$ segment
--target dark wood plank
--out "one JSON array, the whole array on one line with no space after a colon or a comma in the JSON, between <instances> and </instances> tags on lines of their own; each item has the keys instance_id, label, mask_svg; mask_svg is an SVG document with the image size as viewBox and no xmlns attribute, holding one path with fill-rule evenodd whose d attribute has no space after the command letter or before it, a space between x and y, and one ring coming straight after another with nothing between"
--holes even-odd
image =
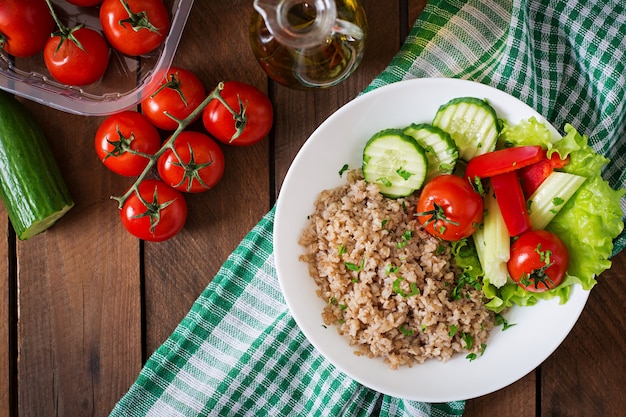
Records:
<instances>
[{"instance_id":1,"label":"dark wood plank","mask_svg":"<svg viewBox=\"0 0 626 417\"><path fill-rule=\"evenodd\" d=\"M208 192L187 197L189 211L186 226L180 234L167 242L145 245L146 353L151 353L168 337L213 277L228 256L246 234L269 209L269 139L248 147L223 146L226 162L225 172L219 184ZM196 2L184 33L174 64L195 71L208 89L213 89L220 81L235 80L248 83L266 91L266 77L254 59L248 42L247 25L252 12L252 2L240 0L225 2ZM193 127L202 131L201 123Z\"/></svg>"},{"instance_id":2,"label":"dark wood plank","mask_svg":"<svg viewBox=\"0 0 626 417\"><path fill-rule=\"evenodd\" d=\"M29 102L28 106L43 126L76 204L74 208L50 230L17 245L19 300L19 315L18 410L20 416L61 415L106 415L112 404L121 396L136 377L141 365L141 326L139 288L139 258L138 243L121 228L115 203L108 199L111 194L117 192L125 181L107 172L94 154L92 142L98 119L69 115Z\"/></svg>"},{"instance_id":3,"label":"dark wood plank","mask_svg":"<svg viewBox=\"0 0 626 417\"><path fill-rule=\"evenodd\" d=\"M0 379L0 417L9 417L11 414L11 384L13 360L11 348L13 342L12 338L11 327L13 325L12 298L13 295L11 289L14 284L9 268L9 264L11 260L9 249L9 227L6 214L4 207L0 205L0 229L4 232L0 234L0 338L3 342L0 345Z\"/></svg>"},{"instance_id":4,"label":"dark wood plank","mask_svg":"<svg viewBox=\"0 0 626 417\"><path fill-rule=\"evenodd\" d=\"M626 338L624 331L626 327L626 312L623 299L626 274L626 253L622 252L614 259L612 268L601 275L598 279L598 283L591 291L589 300L576 325L560 347L542 366L542 389L541 402L542 416L599 416L614 417L623 416L626 409Z\"/></svg>"}]
</instances>

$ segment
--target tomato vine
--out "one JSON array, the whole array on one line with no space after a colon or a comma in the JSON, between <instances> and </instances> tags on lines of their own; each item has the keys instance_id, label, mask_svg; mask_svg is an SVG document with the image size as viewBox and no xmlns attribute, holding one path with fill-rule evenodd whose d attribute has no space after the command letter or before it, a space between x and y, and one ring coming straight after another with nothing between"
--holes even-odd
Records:
<instances>
[{"instance_id":1,"label":"tomato vine","mask_svg":"<svg viewBox=\"0 0 626 417\"><path fill-rule=\"evenodd\" d=\"M235 117L238 113L229 106L221 97L221 92L224 87L224 82L220 82L207 96L199 106L184 119L179 119L166 112L166 115L176 122L178 126L168 139L164 142L159 150L153 154L145 154L129 148L125 150L130 153L137 154L148 158L148 163L141 173L123 196L113 196L110 198L118 202L118 208L121 209L128 198L134 193L139 195L138 188L140 183L146 178L161 155L170 149L174 152L174 144L179 135L191 124L209 103L214 100L220 101ZM244 118L243 123L245 128L246 121Z\"/></svg>"}]
</instances>

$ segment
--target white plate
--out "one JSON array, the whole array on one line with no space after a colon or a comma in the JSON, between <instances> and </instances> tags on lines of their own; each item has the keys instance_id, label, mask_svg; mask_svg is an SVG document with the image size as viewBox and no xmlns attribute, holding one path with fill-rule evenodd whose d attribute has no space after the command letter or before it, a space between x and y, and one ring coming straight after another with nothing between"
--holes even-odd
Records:
<instances>
[{"instance_id":1,"label":"white plate","mask_svg":"<svg viewBox=\"0 0 626 417\"><path fill-rule=\"evenodd\" d=\"M486 98L496 110L498 115L514 123L533 116L545 120L530 107L508 94L478 83L454 79L418 79L391 84L362 95L340 109L319 126L299 152L287 174L278 199L274 232L274 244L278 279L287 304L296 322L309 341L337 368L363 385L385 394L405 399L429 402L443 402L473 398L496 391L520 379L539 365L557 348L573 327L586 303L589 294L578 286L572 290L570 301L561 306L557 298L531 307L515 307L505 316L514 326L504 331L497 326L490 335L484 355L471 362L459 353L446 363L435 360L392 371L382 360L356 356L345 338L339 335L334 326L323 328L321 315L325 302L316 296L316 284L308 273L306 264L298 259L302 251L298 239L313 209L314 200L322 190L336 187L346 181L337 174L345 163L354 168L360 167L363 147L372 134L386 128L402 128L412 123L430 122L439 106L452 98L463 96Z\"/></svg>"}]
</instances>

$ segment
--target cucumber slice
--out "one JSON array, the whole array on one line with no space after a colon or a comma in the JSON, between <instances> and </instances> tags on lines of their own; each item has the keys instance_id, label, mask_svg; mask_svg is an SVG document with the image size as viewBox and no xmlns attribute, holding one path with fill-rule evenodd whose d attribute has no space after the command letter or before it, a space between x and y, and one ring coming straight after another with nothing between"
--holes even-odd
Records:
<instances>
[{"instance_id":1,"label":"cucumber slice","mask_svg":"<svg viewBox=\"0 0 626 417\"><path fill-rule=\"evenodd\" d=\"M452 173L454 170L459 154L457 146L448 133L437 127L426 123L412 124L404 129L403 133L414 138L425 150L428 162L428 167L426 177L426 182L438 175Z\"/></svg>"},{"instance_id":2,"label":"cucumber slice","mask_svg":"<svg viewBox=\"0 0 626 417\"><path fill-rule=\"evenodd\" d=\"M391 198L405 197L411 194L422 186L425 180L428 162L425 151L413 137L404 134L401 129L386 129L375 134L367 143L364 149L362 169L365 180L370 183L374 183L379 186L381 194Z\"/></svg>"},{"instance_id":3,"label":"cucumber slice","mask_svg":"<svg viewBox=\"0 0 626 417\"><path fill-rule=\"evenodd\" d=\"M474 157L494 150L501 128L495 110L484 100L472 97L460 97L451 100L439 108L433 120L432 124L449 133L452 138L458 146L460 157L467 162Z\"/></svg>"}]
</instances>

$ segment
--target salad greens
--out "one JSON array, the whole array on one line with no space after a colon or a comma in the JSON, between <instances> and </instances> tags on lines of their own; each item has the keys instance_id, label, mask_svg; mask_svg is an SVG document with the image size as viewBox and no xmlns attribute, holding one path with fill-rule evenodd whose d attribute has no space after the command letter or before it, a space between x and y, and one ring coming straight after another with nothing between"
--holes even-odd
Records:
<instances>
[{"instance_id":1,"label":"salad greens","mask_svg":"<svg viewBox=\"0 0 626 417\"><path fill-rule=\"evenodd\" d=\"M568 300L573 284L580 284L584 290L590 290L596 283L596 277L611 266L610 258L613 250L613 241L622 231L624 226L620 200L626 193L624 189L614 190L601 176L602 169L610 160L596 153L589 145L587 137L578 133L574 127L568 124L564 128L566 135L559 139L555 139L546 125L534 118L530 118L515 125L511 125L503 121L504 126L499 139L498 147L540 145L548 150L548 156L557 151L562 159L569 157L571 161L563 168L564 172L582 176L586 178L584 183L550 223L546 228L561 238L567 247L570 255L568 271L563 283L556 288L543 292L527 292L515 283L510 282L499 288L489 283L488 277L483 279L483 292L489 300L487 307L497 313L513 305L527 306L533 305L540 299L550 299L558 296L562 304ZM468 239L453 244L453 251L457 265L463 270L463 281L477 282L484 275L472 239Z\"/></svg>"}]
</instances>

